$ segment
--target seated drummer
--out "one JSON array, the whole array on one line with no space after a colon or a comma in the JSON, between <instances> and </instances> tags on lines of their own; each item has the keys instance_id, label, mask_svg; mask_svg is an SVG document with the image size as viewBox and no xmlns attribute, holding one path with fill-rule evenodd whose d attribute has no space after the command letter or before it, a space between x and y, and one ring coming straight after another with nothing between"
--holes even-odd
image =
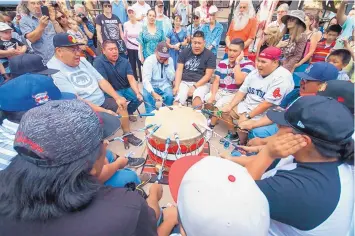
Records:
<instances>
[{"instance_id":1,"label":"seated drummer","mask_svg":"<svg viewBox=\"0 0 355 236\"><path fill-rule=\"evenodd\" d=\"M267 116L280 127L279 132L284 133L270 140L266 146L252 159L244 165L268 200L270 207L270 216L272 220L270 224L269 235L311 235L315 236L336 235L350 235L354 206L354 142L352 138L354 131L354 117L344 105L329 97L317 96L303 96L291 105L286 112L274 111L268 111ZM294 157L294 161L264 173L277 158L284 158Z\"/></svg>"},{"instance_id":2,"label":"seated drummer","mask_svg":"<svg viewBox=\"0 0 355 236\"><path fill-rule=\"evenodd\" d=\"M160 42L157 46L156 52L152 55L145 59L143 66L143 96L145 101L146 101L145 105L146 113L151 113L155 108L156 101L161 101L168 106L173 105L173 100L174 100L172 88L172 83L175 78L175 72L173 59L169 56L169 50L167 44L164 42Z\"/></svg>"},{"instance_id":3,"label":"seated drummer","mask_svg":"<svg viewBox=\"0 0 355 236\"><path fill-rule=\"evenodd\" d=\"M231 102L235 94L243 83L245 78L250 72L254 70L254 63L249 60L244 58L244 40L237 38L232 40L228 49L228 59L222 60L217 66L215 73L215 77L211 87L211 91L205 97L206 104L204 108L214 111L216 107L219 110L226 105ZM217 117L213 116L212 115L210 127L213 129L217 122ZM234 127L232 125L231 129Z\"/></svg>"},{"instance_id":4,"label":"seated drummer","mask_svg":"<svg viewBox=\"0 0 355 236\"><path fill-rule=\"evenodd\" d=\"M268 47L261 52L257 61L257 70L252 71L246 78L244 82L230 104L222 108L223 115L223 119L232 124L234 118L240 124L250 119L260 119L266 112L271 107L279 105L284 97L293 89L294 85L292 74L280 64L281 50L275 47ZM246 145L248 133L239 130L238 132L240 145ZM237 139L237 134L234 133L234 128L230 126L226 138L232 140Z\"/></svg>"},{"instance_id":5,"label":"seated drummer","mask_svg":"<svg viewBox=\"0 0 355 236\"><path fill-rule=\"evenodd\" d=\"M209 91L209 82L211 78L216 67L216 56L209 50L205 48L205 44L204 33L201 31L196 31L193 35L192 41L191 48L187 48L182 51L179 55L177 68L176 72L176 76L175 85L173 90L173 94L176 95L175 99L175 103L185 104L188 97L192 97L193 101L192 104L194 107L202 105L204 97Z\"/></svg>"},{"instance_id":6,"label":"seated drummer","mask_svg":"<svg viewBox=\"0 0 355 236\"><path fill-rule=\"evenodd\" d=\"M123 99L129 101L127 108L128 114L131 115L137 110L143 100L143 96L139 90L138 84L134 77L134 73L128 60L119 55L119 53L116 41L109 40L105 40L102 45L102 50L103 54L96 58L93 64L95 68L112 86L115 90L118 95ZM130 116L129 119L132 122L136 122L137 118L134 116Z\"/></svg>"}]
</instances>

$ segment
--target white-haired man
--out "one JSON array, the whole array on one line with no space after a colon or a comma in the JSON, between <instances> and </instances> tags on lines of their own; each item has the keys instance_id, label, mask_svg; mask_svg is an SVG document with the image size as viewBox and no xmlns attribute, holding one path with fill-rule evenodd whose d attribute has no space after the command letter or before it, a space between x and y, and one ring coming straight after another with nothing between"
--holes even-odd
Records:
<instances>
[{"instance_id":1,"label":"white-haired man","mask_svg":"<svg viewBox=\"0 0 355 236\"><path fill-rule=\"evenodd\" d=\"M245 43L244 53L246 57L248 54L248 50L249 46L252 42L255 37L257 24L257 21L255 17L255 11L251 0L241 0L241 1L235 10L234 17L227 32L225 41L226 43L226 52L228 52L228 47L230 43L233 39L238 38L242 39Z\"/></svg>"},{"instance_id":2,"label":"white-haired man","mask_svg":"<svg viewBox=\"0 0 355 236\"><path fill-rule=\"evenodd\" d=\"M277 9L277 20L274 21L269 24L268 27L272 26L276 26L279 27L280 32L282 32L285 26L286 25L282 23L281 18L285 15L286 15L289 9L289 5L285 3L283 4L281 4Z\"/></svg>"}]
</instances>

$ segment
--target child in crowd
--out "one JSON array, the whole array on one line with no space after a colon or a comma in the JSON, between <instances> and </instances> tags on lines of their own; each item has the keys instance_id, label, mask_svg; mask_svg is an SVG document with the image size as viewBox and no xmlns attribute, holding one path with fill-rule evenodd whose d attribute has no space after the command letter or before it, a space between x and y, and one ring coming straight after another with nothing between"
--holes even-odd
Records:
<instances>
[{"instance_id":1,"label":"child in crowd","mask_svg":"<svg viewBox=\"0 0 355 236\"><path fill-rule=\"evenodd\" d=\"M337 23L336 25L332 25L327 28L326 32L325 37L320 40L317 44L317 46L311 59L311 63L319 62L323 62L327 59L326 58L335 45L336 41L342 30L341 25L340 27Z\"/></svg>"},{"instance_id":2,"label":"child in crowd","mask_svg":"<svg viewBox=\"0 0 355 236\"><path fill-rule=\"evenodd\" d=\"M27 51L27 46L26 46L20 41L14 38L12 38L12 32L13 30L8 24L0 22L0 61L5 69L5 73L10 73L9 65L8 60L11 57L23 54Z\"/></svg>"},{"instance_id":3,"label":"child in crowd","mask_svg":"<svg viewBox=\"0 0 355 236\"><path fill-rule=\"evenodd\" d=\"M327 58L327 62L328 62L334 65L339 71L338 80L350 80L350 79L346 71L342 69L344 69L349 63L351 58L351 53L346 49L338 49L333 51L332 51Z\"/></svg>"},{"instance_id":4,"label":"child in crowd","mask_svg":"<svg viewBox=\"0 0 355 236\"><path fill-rule=\"evenodd\" d=\"M67 33L74 37L79 43L82 43L86 45L82 46L81 45L81 49L89 55L94 58L96 57L96 55L94 51L89 47L87 45L88 40L84 33L82 32L81 31L76 21L69 19L68 21L70 29L70 30L67 31ZM84 53L82 53L81 57L86 57Z\"/></svg>"}]
</instances>

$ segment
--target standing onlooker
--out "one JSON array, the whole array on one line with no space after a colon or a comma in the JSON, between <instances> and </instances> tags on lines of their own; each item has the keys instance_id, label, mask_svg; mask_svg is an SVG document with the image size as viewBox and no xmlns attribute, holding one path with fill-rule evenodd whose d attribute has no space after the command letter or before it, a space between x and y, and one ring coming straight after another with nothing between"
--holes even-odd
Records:
<instances>
[{"instance_id":1,"label":"standing onlooker","mask_svg":"<svg viewBox=\"0 0 355 236\"><path fill-rule=\"evenodd\" d=\"M293 71L296 72L303 72L309 66L309 62L317 46L317 44L322 37L322 32L319 31L318 28L319 17L308 14L306 14L305 19L306 29L304 33L305 34L307 38L306 47L305 47L302 59L297 63L294 66ZM299 82L301 78L294 74L293 76L294 78L296 88L297 87L299 86Z\"/></svg>"},{"instance_id":2,"label":"standing onlooker","mask_svg":"<svg viewBox=\"0 0 355 236\"><path fill-rule=\"evenodd\" d=\"M76 15L76 17L74 18L79 25L80 28L82 32L84 32L88 40L87 46L91 48L95 53L96 49L94 43L95 27L93 23L89 18L84 6L82 4L80 8L79 6L78 8L77 3L74 7L75 11ZM90 57L88 61L92 63L93 59L92 62ZM77 6L76 9L75 6L76 6Z\"/></svg>"},{"instance_id":3,"label":"standing onlooker","mask_svg":"<svg viewBox=\"0 0 355 236\"><path fill-rule=\"evenodd\" d=\"M192 6L193 5L189 4L189 0L177 0L173 12L176 15L180 15L182 19L181 22L181 26L183 27L187 27L189 22L189 17L191 16L192 12Z\"/></svg>"},{"instance_id":4,"label":"standing onlooker","mask_svg":"<svg viewBox=\"0 0 355 236\"><path fill-rule=\"evenodd\" d=\"M210 50L211 50L211 52L217 56L218 49L222 34L224 29L223 28L222 24L218 23L216 19L216 14L218 11L217 7L213 5L209 9L210 20L209 24L204 24L202 27L201 31L204 32L206 44L206 48Z\"/></svg>"},{"instance_id":5,"label":"standing onlooker","mask_svg":"<svg viewBox=\"0 0 355 236\"><path fill-rule=\"evenodd\" d=\"M306 29L305 18L305 13L300 10L294 10L282 17L282 22L287 25L284 31L284 35L282 40L278 43L277 47L282 49L284 59L282 65L292 73L295 65L297 63L301 60L307 41L307 36L303 33Z\"/></svg>"},{"instance_id":6,"label":"standing onlooker","mask_svg":"<svg viewBox=\"0 0 355 236\"><path fill-rule=\"evenodd\" d=\"M41 9L42 1L36 0L29 0L27 1L22 1L22 5L26 14L27 15L21 17L20 24L20 28L25 38L31 42L31 46L35 53L42 57L45 65L53 56L54 54L53 38L56 33L64 32L55 18L55 14L52 10L49 16L42 15Z\"/></svg>"},{"instance_id":7,"label":"standing onlooker","mask_svg":"<svg viewBox=\"0 0 355 236\"><path fill-rule=\"evenodd\" d=\"M209 14L208 9L209 11L208 2L207 0L199 0L200 6L195 9L195 12L199 12L200 18L201 25L202 24L209 23Z\"/></svg>"},{"instance_id":8,"label":"standing onlooker","mask_svg":"<svg viewBox=\"0 0 355 236\"><path fill-rule=\"evenodd\" d=\"M286 24L282 23L281 18L288 13L289 7L290 6L286 3L282 3L277 9L277 20L274 21L269 24L268 27L274 26L278 27L278 28L281 33L284 29Z\"/></svg>"},{"instance_id":9,"label":"standing onlooker","mask_svg":"<svg viewBox=\"0 0 355 236\"><path fill-rule=\"evenodd\" d=\"M118 16L118 17L123 25L127 20L128 22L127 13L128 4L126 0L113 0L112 2L111 0L112 7L112 11L114 15Z\"/></svg>"},{"instance_id":10,"label":"standing onlooker","mask_svg":"<svg viewBox=\"0 0 355 236\"><path fill-rule=\"evenodd\" d=\"M174 29L167 34L167 36L166 41L169 48L169 53L174 62L174 67L176 71L176 68L177 62L180 51L186 46L187 46L187 36L186 32L181 26L181 22L182 18L180 15L176 15L174 19Z\"/></svg>"},{"instance_id":11,"label":"standing onlooker","mask_svg":"<svg viewBox=\"0 0 355 236\"><path fill-rule=\"evenodd\" d=\"M12 34L11 34L13 30L10 26L5 23L0 23L0 63L2 63L6 73L10 73L9 63L8 59L11 57L23 54L27 51L27 46L26 46L20 41L14 38L12 38Z\"/></svg>"},{"instance_id":12,"label":"standing onlooker","mask_svg":"<svg viewBox=\"0 0 355 236\"><path fill-rule=\"evenodd\" d=\"M116 41L119 49L120 56L127 58L127 51L126 46L123 40L123 32L122 25L120 20L116 15L112 14L112 6L109 1L103 1L101 2L103 9L103 14L98 15L96 19L96 27L98 43L99 42L101 46L104 40L111 40Z\"/></svg>"},{"instance_id":13,"label":"standing onlooker","mask_svg":"<svg viewBox=\"0 0 355 236\"><path fill-rule=\"evenodd\" d=\"M139 52L141 62L143 63L145 59L154 53L159 42L164 41L165 39L163 30L156 26L156 12L152 9L147 12L147 25L143 27L142 32L140 32L138 39L140 52Z\"/></svg>"},{"instance_id":14,"label":"standing onlooker","mask_svg":"<svg viewBox=\"0 0 355 236\"><path fill-rule=\"evenodd\" d=\"M124 24L124 38L127 48L128 54L128 58L132 68L134 76L137 81L142 81L142 74L141 67L142 65L140 61L138 56L139 48L139 44L137 40L139 34L142 30L142 23L137 21L136 18L136 14L133 7L129 6L127 10L129 19L130 20L125 23ZM138 69L139 75L138 77L137 73L137 69Z\"/></svg>"},{"instance_id":15,"label":"standing onlooker","mask_svg":"<svg viewBox=\"0 0 355 236\"><path fill-rule=\"evenodd\" d=\"M155 10L157 15L156 20L156 24L159 28L163 30L164 34L164 37L167 37L167 34L172 30L172 26L170 18L165 15L164 14L164 4L162 0L158 0L156 4Z\"/></svg>"},{"instance_id":16,"label":"standing onlooker","mask_svg":"<svg viewBox=\"0 0 355 236\"><path fill-rule=\"evenodd\" d=\"M336 17L337 20L339 25L341 26L343 30L334 48L337 49L344 48L344 44L342 39L348 39L352 34L352 33L355 28L354 16L346 16L345 14L346 6L349 1L350 4L350 1L344 0L343 0L338 9Z\"/></svg>"},{"instance_id":17,"label":"standing onlooker","mask_svg":"<svg viewBox=\"0 0 355 236\"><path fill-rule=\"evenodd\" d=\"M244 55L247 56L250 45L254 39L256 34L256 29L257 21L255 17L255 11L253 6L250 0L243 0L238 5L235 10L234 17L226 34L226 40L225 38L226 46L226 54L228 51L228 47L231 41L236 38L240 38L245 42ZM225 58L228 56L225 54Z\"/></svg>"},{"instance_id":18,"label":"standing onlooker","mask_svg":"<svg viewBox=\"0 0 355 236\"><path fill-rule=\"evenodd\" d=\"M195 32L201 30L200 19L200 13L195 11L195 12L192 17L193 18L193 22L187 28L187 35L188 43L191 43L191 39Z\"/></svg>"},{"instance_id":19,"label":"standing onlooker","mask_svg":"<svg viewBox=\"0 0 355 236\"><path fill-rule=\"evenodd\" d=\"M143 0L137 0L137 2L131 6L133 7L135 14L136 12L136 19L139 21L143 21L143 20L148 14L148 10L152 9L150 8L152 7Z\"/></svg>"}]
</instances>

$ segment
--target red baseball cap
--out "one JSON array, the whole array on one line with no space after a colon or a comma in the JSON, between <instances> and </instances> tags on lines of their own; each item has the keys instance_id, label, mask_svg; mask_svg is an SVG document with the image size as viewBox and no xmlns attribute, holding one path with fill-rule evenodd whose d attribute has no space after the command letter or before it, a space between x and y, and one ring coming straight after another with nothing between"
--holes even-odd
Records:
<instances>
[{"instance_id":1,"label":"red baseball cap","mask_svg":"<svg viewBox=\"0 0 355 236\"><path fill-rule=\"evenodd\" d=\"M280 49L276 47L269 47L265 49L259 54L260 59L261 58L264 58L272 60L279 60L281 59L281 55L282 53L281 49Z\"/></svg>"}]
</instances>

